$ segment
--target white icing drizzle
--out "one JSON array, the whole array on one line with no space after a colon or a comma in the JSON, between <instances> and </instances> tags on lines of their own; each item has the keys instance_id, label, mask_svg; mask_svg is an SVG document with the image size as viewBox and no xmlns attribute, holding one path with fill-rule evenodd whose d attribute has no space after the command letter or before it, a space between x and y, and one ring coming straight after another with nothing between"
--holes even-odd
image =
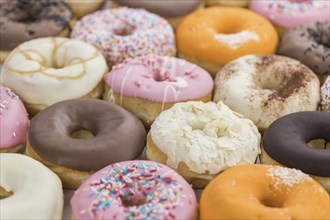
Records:
<instances>
[{"instance_id":1,"label":"white icing drizzle","mask_svg":"<svg viewBox=\"0 0 330 220\"><path fill-rule=\"evenodd\" d=\"M232 48L232 49L236 49L242 45L246 42L251 41L257 41L257 43L260 39L258 34L253 31L249 30L245 30L240 32L232 34L216 34L214 37L216 40L222 43L226 44Z\"/></svg>"},{"instance_id":2,"label":"white icing drizzle","mask_svg":"<svg viewBox=\"0 0 330 220\"><path fill-rule=\"evenodd\" d=\"M120 105L122 105L123 96L123 92L125 84L127 78L131 72L132 68L132 66L129 66L126 72L125 71L125 75L122 82L121 83L120 92L121 96L120 97Z\"/></svg>"}]
</instances>

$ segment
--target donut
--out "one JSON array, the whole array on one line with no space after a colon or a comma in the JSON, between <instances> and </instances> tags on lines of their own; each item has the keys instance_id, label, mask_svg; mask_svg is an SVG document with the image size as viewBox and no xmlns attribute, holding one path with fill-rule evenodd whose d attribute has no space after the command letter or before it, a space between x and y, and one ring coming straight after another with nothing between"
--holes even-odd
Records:
<instances>
[{"instance_id":1,"label":"donut","mask_svg":"<svg viewBox=\"0 0 330 220\"><path fill-rule=\"evenodd\" d=\"M297 219L329 219L330 212L329 209L329 196L325 190L314 180L299 170L276 166L257 164L251 165L244 165L231 168L220 174L206 187L202 193L200 203L200 219Z\"/></svg>"},{"instance_id":2,"label":"donut","mask_svg":"<svg viewBox=\"0 0 330 220\"><path fill-rule=\"evenodd\" d=\"M3 63L8 54L21 43L37 38L52 36L60 36L64 37L68 36L75 19L70 9L67 4L60 0L47 0L37 1L15 0L0 0L0 7L0 63Z\"/></svg>"},{"instance_id":3,"label":"donut","mask_svg":"<svg viewBox=\"0 0 330 220\"><path fill-rule=\"evenodd\" d=\"M204 0L206 6L217 6L217 5L222 6L226 6L243 7L247 7L249 4L249 0Z\"/></svg>"},{"instance_id":4,"label":"donut","mask_svg":"<svg viewBox=\"0 0 330 220\"><path fill-rule=\"evenodd\" d=\"M40 161L55 172L62 180L64 187L74 189L78 188L80 184L94 172L112 163L138 158L142 152L145 145L146 132L141 122L130 113L118 106L101 100L93 99L75 99L57 103L49 107L42 111L31 120L31 125L28 132L27 149L27 154L32 157Z\"/></svg>"},{"instance_id":5,"label":"donut","mask_svg":"<svg viewBox=\"0 0 330 220\"><path fill-rule=\"evenodd\" d=\"M319 21L325 21L330 19L330 1L318 0L280 0L282 1L274 0L251 0L250 5L250 9L256 12L270 20L275 26L280 36L283 36L288 29L304 24L311 23Z\"/></svg>"},{"instance_id":6,"label":"donut","mask_svg":"<svg viewBox=\"0 0 330 220\"><path fill-rule=\"evenodd\" d=\"M330 74L330 21L324 22L319 22L311 24L303 25L290 29L283 37L279 46L278 54L290 57L298 60L313 70L318 76L321 82L324 82L325 78Z\"/></svg>"},{"instance_id":7,"label":"donut","mask_svg":"<svg viewBox=\"0 0 330 220\"><path fill-rule=\"evenodd\" d=\"M185 219L190 220L197 219L197 203L194 191L183 178L171 169L164 165L149 161L127 161L113 164L106 167L94 174L90 178L84 182L74 194L71 200L73 219L93 219L97 220L102 219Z\"/></svg>"},{"instance_id":8,"label":"donut","mask_svg":"<svg viewBox=\"0 0 330 220\"><path fill-rule=\"evenodd\" d=\"M89 1L83 0L64 0L64 2L68 4L72 10L74 14L77 18L81 18L86 15L94 12L98 10L103 6L104 0L87 0Z\"/></svg>"},{"instance_id":9,"label":"donut","mask_svg":"<svg viewBox=\"0 0 330 220\"><path fill-rule=\"evenodd\" d=\"M99 98L103 91L103 76L108 70L106 62L99 50L93 46L89 44L79 40L58 37L54 38L42 38L31 40L20 45L11 52L4 64L1 71L3 84L9 87L18 94L23 101L30 115L34 115L38 112L50 105L65 100L84 97L95 98Z\"/></svg>"},{"instance_id":10,"label":"donut","mask_svg":"<svg viewBox=\"0 0 330 220\"><path fill-rule=\"evenodd\" d=\"M213 102L222 101L231 109L239 113L252 120L257 126L261 133L276 119L287 114L300 111L312 111L317 109L320 98L320 84L318 78L309 68L297 61L287 57L275 55L248 55L233 61L225 66L217 75L215 81L215 88Z\"/></svg>"},{"instance_id":11,"label":"donut","mask_svg":"<svg viewBox=\"0 0 330 220\"><path fill-rule=\"evenodd\" d=\"M191 13L197 10L202 7L201 0L178 1L172 1L156 0L152 1L148 0L141 0L137 1L133 0L115 0L112 4L113 7L125 6L133 8L143 8L162 17L166 18L173 28L176 28L178 25L186 15Z\"/></svg>"},{"instance_id":12,"label":"donut","mask_svg":"<svg viewBox=\"0 0 330 220\"><path fill-rule=\"evenodd\" d=\"M183 58L200 66L205 69L214 77L219 69L229 62L244 55L251 54L272 54L276 49L278 42L278 37L275 29L268 20L253 12L247 9L235 7L226 7L216 6L197 11L187 16L181 23L176 32L178 52L179 57Z\"/></svg>"},{"instance_id":13,"label":"donut","mask_svg":"<svg viewBox=\"0 0 330 220\"><path fill-rule=\"evenodd\" d=\"M326 111L330 112L330 74L326 79L324 83L321 88L321 98L320 107L322 111Z\"/></svg>"},{"instance_id":14,"label":"donut","mask_svg":"<svg viewBox=\"0 0 330 220\"><path fill-rule=\"evenodd\" d=\"M5 153L10 152L14 153L17 152L21 152L24 147L26 140L26 136L29 125L29 121L27 112L22 102L17 95L8 88L4 87L0 85L0 121L1 119L0 128L1 137L0 146L0 153Z\"/></svg>"},{"instance_id":15,"label":"donut","mask_svg":"<svg viewBox=\"0 0 330 220\"><path fill-rule=\"evenodd\" d=\"M166 20L143 9L134 9L123 7L115 9L108 9L91 14L86 16L76 23L71 34L72 38L83 40L92 44L99 48L105 56L108 62L109 66L123 62L126 58L134 58L140 56L152 54L161 55L166 55L170 56L175 55L175 40L173 30Z\"/></svg>"},{"instance_id":16,"label":"donut","mask_svg":"<svg viewBox=\"0 0 330 220\"><path fill-rule=\"evenodd\" d=\"M191 100L211 101L212 97L212 92L214 84L213 80L206 71L193 64L189 63L184 60L172 57L151 55L125 60L124 63L114 66L111 72L105 75L105 88L104 99L117 104L128 110L138 117L148 129L160 112L171 107L174 103Z\"/></svg>"},{"instance_id":17,"label":"donut","mask_svg":"<svg viewBox=\"0 0 330 220\"><path fill-rule=\"evenodd\" d=\"M178 103L169 109L160 114L152 125L147 137L146 159L158 162L168 165L175 170L187 180L195 188L203 188L219 173L224 170L237 165L254 163L260 151L260 135L256 127L251 121L232 111L221 102L217 103L210 102L206 103L194 101Z\"/></svg>"},{"instance_id":18,"label":"donut","mask_svg":"<svg viewBox=\"0 0 330 220\"><path fill-rule=\"evenodd\" d=\"M10 219L14 220L21 219L29 219L33 220L38 219L62 219L62 213L64 200L62 186L60 179L49 169L39 162L24 155L13 153L2 154L1 152L0 157L0 219Z\"/></svg>"},{"instance_id":19,"label":"donut","mask_svg":"<svg viewBox=\"0 0 330 220\"><path fill-rule=\"evenodd\" d=\"M292 168L299 169L313 177L329 192L330 192L330 139L330 112L312 111L308 111L304 112L299 112L290 114L280 118L270 125L265 132L262 143L263 147L261 158L261 162L267 164L280 164ZM319 138L319 144L315 143L311 143L312 148L308 143Z\"/></svg>"}]
</instances>

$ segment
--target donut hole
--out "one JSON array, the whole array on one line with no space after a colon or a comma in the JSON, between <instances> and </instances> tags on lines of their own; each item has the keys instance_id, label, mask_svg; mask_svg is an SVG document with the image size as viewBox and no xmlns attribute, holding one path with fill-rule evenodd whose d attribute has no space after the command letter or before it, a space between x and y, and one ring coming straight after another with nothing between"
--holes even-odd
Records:
<instances>
[{"instance_id":1,"label":"donut hole","mask_svg":"<svg viewBox=\"0 0 330 220\"><path fill-rule=\"evenodd\" d=\"M80 130L76 130L72 132L71 131L70 137L74 139L89 139L94 137L95 136L91 131L84 129L78 129Z\"/></svg>"},{"instance_id":2,"label":"donut hole","mask_svg":"<svg viewBox=\"0 0 330 220\"><path fill-rule=\"evenodd\" d=\"M120 36L127 36L132 35L135 30L136 30L136 26L127 24L125 25L123 25L119 27L114 28L113 31L114 34Z\"/></svg>"},{"instance_id":3,"label":"donut hole","mask_svg":"<svg viewBox=\"0 0 330 220\"><path fill-rule=\"evenodd\" d=\"M265 206L271 208L279 208L283 207L283 201L279 200L280 199L268 198L263 198L263 199L259 201Z\"/></svg>"},{"instance_id":4,"label":"donut hole","mask_svg":"<svg viewBox=\"0 0 330 220\"><path fill-rule=\"evenodd\" d=\"M5 199L13 195L13 192L11 191L7 191L2 187L0 185L0 199Z\"/></svg>"},{"instance_id":5,"label":"donut hole","mask_svg":"<svg viewBox=\"0 0 330 220\"><path fill-rule=\"evenodd\" d=\"M133 194L128 190L124 195L124 197L120 200L122 201L122 205L125 207L138 206L142 206L140 205L146 204L146 199L141 192L136 192Z\"/></svg>"},{"instance_id":6,"label":"donut hole","mask_svg":"<svg viewBox=\"0 0 330 220\"><path fill-rule=\"evenodd\" d=\"M321 138L317 138L319 139L313 139L308 142L307 143L309 147L319 149L330 149L330 142L328 142L325 140Z\"/></svg>"}]
</instances>

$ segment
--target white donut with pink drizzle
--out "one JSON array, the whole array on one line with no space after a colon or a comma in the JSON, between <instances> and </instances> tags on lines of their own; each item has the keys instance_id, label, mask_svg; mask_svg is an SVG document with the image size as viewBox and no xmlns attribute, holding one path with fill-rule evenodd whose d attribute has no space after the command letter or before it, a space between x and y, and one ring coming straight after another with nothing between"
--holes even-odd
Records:
<instances>
[{"instance_id":1,"label":"white donut with pink drizzle","mask_svg":"<svg viewBox=\"0 0 330 220\"><path fill-rule=\"evenodd\" d=\"M330 0L279 0L251 0L250 8L254 11L269 19L273 24L289 29L303 24L316 22L319 21L325 21L330 19Z\"/></svg>"},{"instance_id":2,"label":"white donut with pink drizzle","mask_svg":"<svg viewBox=\"0 0 330 220\"><path fill-rule=\"evenodd\" d=\"M0 152L16 152L20 151L24 144L26 140L26 136L29 125L29 121L26 110L22 102L16 94L6 87L0 86L1 91L0 94L0 118L1 122L0 124L1 128L0 131L1 135L0 148Z\"/></svg>"},{"instance_id":3,"label":"white donut with pink drizzle","mask_svg":"<svg viewBox=\"0 0 330 220\"><path fill-rule=\"evenodd\" d=\"M206 71L199 67L184 60L172 57L162 56L150 55L148 56L140 57L133 59L126 60L124 63L114 66L111 72L105 75L106 89L105 95L108 100L122 106L134 114L147 124L150 124L159 113L173 105L174 103L182 101L194 100L209 101L211 97L214 83L212 77ZM140 105L145 106L145 109L139 109ZM132 104L130 98L136 98ZM149 109L153 109L157 109L154 112ZM148 104L153 105L148 107ZM150 120L147 122L144 120Z\"/></svg>"},{"instance_id":4,"label":"white donut with pink drizzle","mask_svg":"<svg viewBox=\"0 0 330 220\"><path fill-rule=\"evenodd\" d=\"M152 161L127 161L107 166L90 177L87 181L83 183L75 193L71 200L73 219L164 219L197 219L197 203L194 191L182 177L174 171L166 166Z\"/></svg>"}]
</instances>

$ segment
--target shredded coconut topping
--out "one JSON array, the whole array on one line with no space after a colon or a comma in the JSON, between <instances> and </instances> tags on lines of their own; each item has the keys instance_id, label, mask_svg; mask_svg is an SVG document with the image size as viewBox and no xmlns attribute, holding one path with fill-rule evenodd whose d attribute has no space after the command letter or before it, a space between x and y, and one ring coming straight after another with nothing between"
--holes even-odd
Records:
<instances>
[{"instance_id":1,"label":"shredded coconut topping","mask_svg":"<svg viewBox=\"0 0 330 220\"><path fill-rule=\"evenodd\" d=\"M258 42L260 39L258 35L253 31L247 30L232 34L217 34L213 37L217 40L222 43L226 44L232 48L232 49L236 49L246 42L253 40Z\"/></svg>"},{"instance_id":2,"label":"shredded coconut topping","mask_svg":"<svg viewBox=\"0 0 330 220\"><path fill-rule=\"evenodd\" d=\"M276 189L281 188L281 186L287 187L291 187L298 184L302 183L306 181L310 181L313 179L306 174L301 171L296 169L292 169L284 167L276 166L271 166L268 170L266 175L270 177L271 177L274 182L275 186Z\"/></svg>"}]
</instances>

